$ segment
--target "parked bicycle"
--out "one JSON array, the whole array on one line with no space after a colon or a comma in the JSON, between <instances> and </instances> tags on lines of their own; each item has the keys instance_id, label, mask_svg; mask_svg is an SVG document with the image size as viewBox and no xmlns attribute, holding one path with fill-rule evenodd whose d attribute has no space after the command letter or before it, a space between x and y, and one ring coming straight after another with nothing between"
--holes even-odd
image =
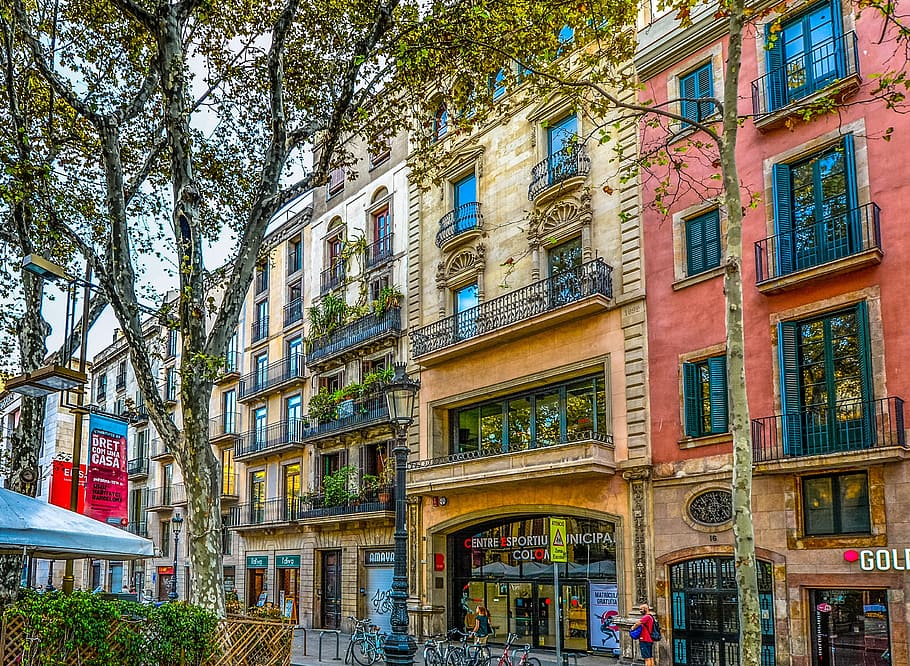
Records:
<instances>
[{"instance_id":1,"label":"parked bicycle","mask_svg":"<svg viewBox=\"0 0 910 666\"><path fill-rule=\"evenodd\" d=\"M486 666L490 660L491 656L489 648L484 645L468 645L468 639L473 637L473 633L467 633L456 630L450 630L449 635L458 637L460 644L449 647L444 664L447 666Z\"/></svg>"},{"instance_id":2,"label":"parked bicycle","mask_svg":"<svg viewBox=\"0 0 910 666\"><path fill-rule=\"evenodd\" d=\"M509 633L508 635L507 642L496 666L541 666L541 662L538 658L529 656L531 645L526 644L522 647L515 647L513 652L514 641L518 638L517 634ZM515 662L515 658L520 651L521 657ZM493 666L491 661L489 666Z\"/></svg>"},{"instance_id":3,"label":"parked bicycle","mask_svg":"<svg viewBox=\"0 0 910 666\"><path fill-rule=\"evenodd\" d=\"M448 655L451 645L451 641L457 637L457 630L452 629L446 635L438 634L427 638L424 645L423 656L423 660L426 666L445 666Z\"/></svg>"},{"instance_id":4,"label":"parked bicycle","mask_svg":"<svg viewBox=\"0 0 910 666\"><path fill-rule=\"evenodd\" d=\"M385 660L385 653L384 649L385 635L380 632L378 627L372 624L369 618L359 619L351 615L352 629L351 639L346 650L344 664L356 663L362 666L371 666L377 662Z\"/></svg>"}]
</instances>

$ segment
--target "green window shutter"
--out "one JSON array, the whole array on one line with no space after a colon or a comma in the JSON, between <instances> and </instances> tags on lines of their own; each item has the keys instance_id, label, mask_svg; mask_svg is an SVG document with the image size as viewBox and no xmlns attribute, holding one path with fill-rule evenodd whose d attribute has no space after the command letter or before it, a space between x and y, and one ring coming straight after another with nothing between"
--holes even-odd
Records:
<instances>
[{"instance_id":1,"label":"green window shutter","mask_svg":"<svg viewBox=\"0 0 910 666\"><path fill-rule=\"evenodd\" d=\"M793 226L793 214L791 176L789 164L774 164L772 168L774 214L776 234L776 250L777 272L778 276L792 273L794 269Z\"/></svg>"},{"instance_id":2,"label":"green window shutter","mask_svg":"<svg viewBox=\"0 0 910 666\"><path fill-rule=\"evenodd\" d=\"M766 49L767 66L768 70L766 97L767 111L770 112L780 108L786 104L786 75L784 67L782 32L778 32L771 47ZM766 43L771 41L770 27L774 24L770 23L766 28Z\"/></svg>"},{"instance_id":3,"label":"green window shutter","mask_svg":"<svg viewBox=\"0 0 910 666\"><path fill-rule=\"evenodd\" d=\"M703 216L704 222L703 228L704 236L704 267L706 270L719 266L721 262L721 253L719 211L715 210Z\"/></svg>"},{"instance_id":4,"label":"green window shutter","mask_svg":"<svg viewBox=\"0 0 910 666\"><path fill-rule=\"evenodd\" d=\"M715 434L728 432L728 412L727 367L725 355L707 359L710 381L711 432Z\"/></svg>"},{"instance_id":5,"label":"green window shutter","mask_svg":"<svg viewBox=\"0 0 910 666\"><path fill-rule=\"evenodd\" d=\"M862 384L861 389L862 399L867 402L874 399L873 390L873 382L871 350L871 342L868 317L868 307L866 301L861 301L856 306L857 332L859 347L859 355L861 378Z\"/></svg>"},{"instance_id":6,"label":"green window shutter","mask_svg":"<svg viewBox=\"0 0 910 666\"><path fill-rule=\"evenodd\" d=\"M694 437L701 435L701 394L698 373L698 366L693 363L683 363L683 387L685 426L685 432L687 436Z\"/></svg>"},{"instance_id":7,"label":"green window shutter","mask_svg":"<svg viewBox=\"0 0 910 666\"><path fill-rule=\"evenodd\" d=\"M687 275L691 276L703 272L706 268L704 258L704 222L702 216L686 220L686 241L687 263Z\"/></svg>"},{"instance_id":8,"label":"green window shutter","mask_svg":"<svg viewBox=\"0 0 910 666\"><path fill-rule=\"evenodd\" d=\"M697 83L696 78L696 73L692 73L680 78L680 97L683 98L681 102L681 115L686 118L697 120L698 107L696 102L690 101L698 96L696 88ZM688 125L683 126L688 128Z\"/></svg>"},{"instance_id":9,"label":"green window shutter","mask_svg":"<svg viewBox=\"0 0 910 666\"><path fill-rule=\"evenodd\" d=\"M802 447L801 426L801 402L798 358L799 359L798 343L799 335L799 325L794 322L779 322L778 327L778 346L780 373L780 387L782 411L782 433L784 454L799 454Z\"/></svg>"},{"instance_id":10,"label":"green window shutter","mask_svg":"<svg viewBox=\"0 0 910 666\"><path fill-rule=\"evenodd\" d=\"M856 172L854 138L852 134L848 134L843 137L844 145L844 163L845 171L844 175L848 209L847 216L848 242L850 252L859 252L867 247L863 232L862 215L859 209ZM866 232L871 240L873 232L871 228Z\"/></svg>"},{"instance_id":11,"label":"green window shutter","mask_svg":"<svg viewBox=\"0 0 910 666\"><path fill-rule=\"evenodd\" d=\"M713 74L710 61L694 73L696 81L697 95L698 98L713 98ZM714 110L713 102L702 102L698 104L698 119L701 120L710 116Z\"/></svg>"}]
</instances>

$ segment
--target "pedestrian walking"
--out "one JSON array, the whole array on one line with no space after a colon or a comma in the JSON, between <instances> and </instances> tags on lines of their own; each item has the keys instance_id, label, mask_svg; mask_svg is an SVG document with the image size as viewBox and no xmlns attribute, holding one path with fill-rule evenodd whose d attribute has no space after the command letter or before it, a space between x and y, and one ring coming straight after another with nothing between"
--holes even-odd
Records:
<instances>
[{"instance_id":1,"label":"pedestrian walking","mask_svg":"<svg viewBox=\"0 0 910 666\"><path fill-rule=\"evenodd\" d=\"M652 635L654 628L654 618L650 611L649 605L643 602L639 607L642 617L633 626L630 631L633 631L641 626L641 633L638 639L640 652L644 662L644 666L654 666L653 649L654 640Z\"/></svg>"}]
</instances>

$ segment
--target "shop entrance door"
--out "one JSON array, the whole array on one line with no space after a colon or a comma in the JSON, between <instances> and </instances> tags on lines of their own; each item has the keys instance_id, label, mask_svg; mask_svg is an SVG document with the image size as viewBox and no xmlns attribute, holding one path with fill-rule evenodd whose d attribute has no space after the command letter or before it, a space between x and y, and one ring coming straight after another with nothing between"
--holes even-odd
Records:
<instances>
[{"instance_id":1,"label":"shop entrance door","mask_svg":"<svg viewBox=\"0 0 910 666\"><path fill-rule=\"evenodd\" d=\"M555 616L556 601L553 592L553 584L533 583L510 583L509 588L512 612L512 617L514 625L510 630L518 635L518 643L524 642L539 647L555 647L555 633L556 629Z\"/></svg>"},{"instance_id":2,"label":"shop entrance door","mask_svg":"<svg viewBox=\"0 0 910 666\"><path fill-rule=\"evenodd\" d=\"M262 568L255 568L251 569L247 569L247 605L251 607L259 604L260 599L265 589L265 584L266 570Z\"/></svg>"},{"instance_id":3,"label":"shop entrance door","mask_svg":"<svg viewBox=\"0 0 910 666\"><path fill-rule=\"evenodd\" d=\"M323 551L322 562L321 613L322 627L328 629L341 629L341 579L342 575L341 560L341 551Z\"/></svg>"}]
</instances>

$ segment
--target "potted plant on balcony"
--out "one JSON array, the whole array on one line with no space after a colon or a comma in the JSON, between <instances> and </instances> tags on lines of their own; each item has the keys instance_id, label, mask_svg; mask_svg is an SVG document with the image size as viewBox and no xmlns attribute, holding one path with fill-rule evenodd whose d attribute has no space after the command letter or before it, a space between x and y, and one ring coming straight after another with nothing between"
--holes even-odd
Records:
<instances>
[{"instance_id":1,"label":"potted plant on balcony","mask_svg":"<svg viewBox=\"0 0 910 666\"><path fill-rule=\"evenodd\" d=\"M334 393L324 388L311 396L308 405L308 416L312 419L314 419L321 423L329 421L335 418L336 408L337 404Z\"/></svg>"},{"instance_id":2,"label":"potted plant on balcony","mask_svg":"<svg viewBox=\"0 0 910 666\"><path fill-rule=\"evenodd\" d=\"M357 473L357 469L349 464L340 468L334 472L323 477L323 488L325 507L343 506L358 498L358 493L352 490L356 481Z\"/></svg>"},{"instance_id":3,"label":"potted plant on balcony","mask_svg":"<svg viewBox=\"0 0 910 666\"><path fill-rule=\"evenodd\" d=\"M378 497L380 502L386 504L391 500L391 490L395 480L395 467L394 460L389 457L385 457L380 454L380 469L377 478L377 485L379 489Z\"/></svg>"},{"instance_id":4,"label":"potted plant on balcony","mask_svg":"<svg viewBox=\"0 0 910 666\"><path fill-rule=\"evenodd\" d=\"M404 295L400 288L397 285L391 284L380 289L377 300L373 301L373 312L377 317L382 316L385 312L394 307L399 307Z\"/></svg>"}]
</instances>

